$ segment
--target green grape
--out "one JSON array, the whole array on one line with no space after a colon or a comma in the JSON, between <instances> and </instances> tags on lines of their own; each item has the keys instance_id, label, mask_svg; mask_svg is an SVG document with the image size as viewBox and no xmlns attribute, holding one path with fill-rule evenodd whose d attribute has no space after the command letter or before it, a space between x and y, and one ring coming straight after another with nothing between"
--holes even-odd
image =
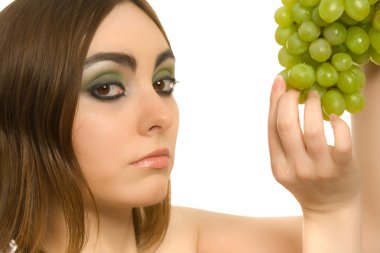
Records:
<instances>
[{"instance_id":1,"label":"green grape","mask_svg":"<svg viewBox=\"0 0 380 253\"><path fill-rule=\"evenodd\" d=\"M290 36L291 35L297 32L298 30L297 26L294 24L293 24L288 27L278 27L276 30L275 35L275 39L278 44L282 46L285 46L287 41Z\"/></svg>"},{"instance_id":2,"label":"green grape","mask_svg":"<svg viewBox=\"0 0 380 253\"><path fill-rule=\"evenodd\" d=\"M370 2L369 4L368 0L345 0L345 10L348 15L352 18L357 21L360 21L364 19L369 15L370 11Z\"/></svg>"},{"instance_id":3,"label":"green grape","mask_svg":"<svg viewBox=\"0 0 380 253\"><path fill-rule=\"evenodd\" d=\"M370 43L370 39L366 31L363 29L359 27L354 26L349 28L348 27L346 40L345 42L348 48L354 53L359 55L365 53L369 48Z\"/></svg>"},{"instance_id":4,"label":"green grape","mask_svg":"<svg viewBox=\"0 0 380 253\"><path fill-rule=\"evenodd\" d=\"M341 45L333 46L332 49L332 54L334 55L338 53L345 53L349 52L349 51L346 45L344 44L339 44Z\"/></svg>"},{"instance_id":5,"label":"green grape","mask_svg":"<svg viewBox=\"0 0 380 253\"><path fill-rule=\"evenodd\" d=\"M319 62L324 62L329 59L332 53L332 50L330 45L325 39L321 38L319 38L311 43L309 49L310 56L315 60Z\"/></svg>"},{"instance_id":6,"label":"green grape","mask_svg":"<svg viewBox=\"0 0 380 253\"><path fill-rule=\"evenodd\" d=\"M342 115L346 109L350 113L358 112L364 108L365 100L361 91L366 81L365 73L361 67L371 61L380 66L380 0L282 0L283 6L276 10L274 18L278 26L275 33L276 42L282 46L278 52L278 62L285 68L278 74L284 77L287 89L295 89L300 91L299 103L303 105L311 91L317 91L321 99L322 112L324 120L330 120L330 114Z\"/></svg>"},{"instance_id":7,"label":"green grape","mask_svg":"<svg viewBox=\"0 0 380 253\"><path fill-rule=\"evenodd\" d=\"M358 90L361 90L364 86L366 82L366 77L364 72L363 69L357 66L353 65L351 69L350 70L354 75L355 81L354 81L357 85L358 86Z\"/></svg>"},{"instance_id":8,"label":"green grape","mask_svg":"<svg viewBox=\"0 0 380 253\"><path fill-rule=\"evenodd\" d=\"M359 65L364 65L370 62L370 54L368 49L365 53L357 55L357 54L350 52L350 56L352 57L353 62Z\"/></svg>"},{"instance_id":9,"label":"green grape","mask_svg":"<svg viewBox=\"0 0 380 253\"><path fill-rule=\"evenodd\" d=\"M372 27L372 29L371 27L368 34L369 36L371 46L375 49L377 53L380 53L380 31L379 31Z\"/></svg>"},{"instance_id":10,"label":"green grape","mask_svg":"<svg viewBox=\"0 0 380 253\"><path fill-rule=\"evenodd\" d=\"M348 26L352 26L357 24L359 22L357 21L352 18L345 12L344 12L341 17L340 20L343 23Z\"/></svg>"},{"instance_id":11,"label":"green grape","mask_svg":"<svg viewBox=\"0 0 380 253\"><path fill-rule=\"evenodd\" d=\"M298 103L299 104L305 104L306 101L308 97L308 92L305 91L307 90L303 90L303 92L302 90L299 96Z\"/></svg>"},{"instance_id":12,"label":"green grape","mask_svg":"<svg viewBox=\"0 0 380 253\"><path fill-rule=\"evenodd\" d=\"M320 0L299 0L300 3L304 6L308 7L312 7L318 4Z\"/></svg>"},{"instance_id":13,"label":"green grape","mask_svg":"<svg viewBox=\"0 0 380 253\"><path fill-rule=\"evenodd\" d=\"M321 64L321 63L316 61L312 58L311 57L309 53L307 51L304 55L303 53L303 62L315 68L316 70Z\"/></svg>"},{"instance_id":14,"label":"green grape","mask_svg":"<svg viewBox=\"0 0 380 253\"><path fill-rule=\"evenodd\" d=\"M309 42L313 41L319 37L321 33L321 31L320 27L315 24L311 21L305 21L305 22L301 24L298 30L299 36L301 39L307 42Z\"/></svg>"},{"instance_id":15,"label":"green grape","mask_svg":"<svg viewBox=\"0 0 380 253\"><path fill-rule=\"evenodd\" d=\"M282 77L284 80L286 84L288 90L289 87L288 86L289 81L288 80L288 75L289 69L283 69L278 75L282 76Z\"/></svg>"},{"instance_id":16,"label":"green grape","mask_svg":"<svg viewBox=\"0 0 380 253\"><path fill-rule=\"evenodd\" d=\"M360 92L356 91L356 92L349 94L343 94L346 107L346 110L351 113L356 113L362 110L365 106L365 99L363 95Z\"/></svg>"},{"instance_id":17,"label":"green grape","mask_svg":"<svg viewBox=\"0 0 380 253\"><path fill-rule=\"evenodd\" d=\"M288 75L288 79L290 87L300 90L303 90L308 88L314 84L316 80L315 75L315 71L313 67L303 63L301 63L294 66L289 70Z\"/></svg>"},{"instance_id":18,"label":"green grape","mask_svg":"<svg viewBox=\"0 0 380 253\"><path fill-rule=\"evenodd\" d=\"M291 15L290 9L288 7L284 6L278 8L274 15L275 21L280 27L286 27L290 26L293 22Z\"/></svg>"},{"instance_id":19,"label":"green grape","mask_svg":"<svg viewBox=\"0 0 380 253\"><path fill-rule=\"evenodd\" d=\"M339 73L339 78L337 83L337 87L343 92L347 94L353 93L353 92L358 90L359 88L359 86L356 80L354 73L350 71L344 71Z\"/></svg>"},{"instance_id":20,"label":"green grape","mask_svg":"<svg viewBox=\"0 0 380 253\"><path fill-rule=\"evenodd\" d=\"M369 51L370 51L370 58L373 63L377 65L380 65L380 54L375 51L377 50L375 50L371 47Z\"/></svg>"},{"instance_id":21,"label":"green grape","mask_svg":"<svg viewBox=\"0 0 380 253\"><path fill-rule=\"evenodd\" d=\"M294 5L298 0L282 0L282 4L285 6L286 6L290 7Z\"/></svg>"},{"instance_id":22,"label":"green grape","mask_svg":"<svg viewBox=\"0 0 380 253\"><path fill-rule=\"evenodd\" d=\"M324 96L327 90L327 88L323 87L318 84L314 84L314 85L307 89L306 88L306 92L309 94L311 91L315 91L319 93L318 94L320 98L323 97L323 94Z\"/></svg>"},{"instance_id":23,"label":"green grape","mask_svg":"<svg viewBox=\"0 0 380 253\"><path fill-rule=\"evenodd\" d=\"M329 45L335 46L341 44L345 41L347 32L346 27L342 24L338 22L334 22L328 26L323 30L323 35L326 40L331 44Z\"/></svg>"},{"instance_id":24,"label":"green grape","mask_svg":"<svg viewBox=\"0 0 380 253\"><path fill-rule=\"evenodd\" d=\"M286 47L290 53L297 55L303 54L304 53L308 50L309 44L301 39L298 34L299 33L293 33L288 39L286 43Z\"/></svg>"},{"instance_id":25,"label":"green grape","mask_svg":"<svg viewBox=\"0 0 380 253\"><path fill-rule=\"evenodd\" d=\"M359 27L366 31L368 35L369 28L370 29L372 26L373 25L369 23L365 24L362 24L362 23L357 27Z\"/></svg>"},{"instance_id":26,"label":"green grape","mask_svg":"<svg viewBox=\"0 0 380 253\"><path fill-rule=\"evenodd\" d=\"M330 87L337 83L339 76L339 75L336 69L329 63L322 63L318 68L316 72L316 78L318 83L323 87Z\"/></svg>"},{"instance_id":27,"label":"green grape","mask_svg":"<svg viewBox=\"0 0 380 253\"><path fill-rule=\"evenodd\" d=\"M326 92L327 90L328 89L317 84L315 84L309 88L308 89L309 92L314 91L316 91L318 94L321 99Z\"/></svg>"},{"instance_id":28,"label":"green grape","mask_svg":"<svg viewBox=\"0 0 380 253\"><path fill-rule=\"evenodd\" d=\"M321 18L328 23L331 23L335 21L341 17L344 11L344 0L321 0L319 6L319 13Z\"/></svg>"},{"instance_id":29,"label":"green grape","mask_svg":"<svg viewBox=\"0 0 380 253\"><path fill-rule=\"evenodd\" d=\"M353 61L351 56L349 54L345 53L338 53L332 56L334 57L331 58L331 62L337 71L345 71L349 70L352 66Z\"/></svg>"},{"instance_id":30,"label":"green grape","mask_svg":"<svg viewBox=\"0 0 380 253\"><path fill-rule=\"evenodd\" d=\"M323 119L326 121L330 121L330 116L325 113L323 109L322 111Z\"/></svg>"},{"instance_id":31,"label":"green grape","mask_svg":"<svg viewBox=\"0 0 380 253\"><path fill-rule=\"evenodd\" d=\"M299 2L296 2L291 8L291 14L294 22L298 24L302 24L304 22L308 20L311 20L312 13L312 9L309 8L301 5Z\"/></svg>"},{"instance_id":32,"label":"green grape","mask_svg":"<svg viewBox=\"0 0 380 253\"><path fill-rule=\"evenodd\" d=\"M340 91L336 89L329 89L323 96L321 100L322 107L324 112L327 116L334 114L338 116L340 116L344 113L345 109L345 103L344 98Z\"/></svg>"},{"instance_id":33,"label":"green grape","mask_svg":"<svg viewBox=\"0 0 380 253\"><path fill-rule=\"evenodd\" d=\"M364 19L359 22L362 24L369 24L373 21L375 12L375 10L374 6L371 6L370 8L370 12Z\"/></svg>"},{"instance_id":34,"label":"green grape","mask_svg":"<svg viewBox=\"0 0 380 253\"><path fill-rule=\"evenodd\" d=\"M317 25L321 27L324 27L330 24L328 23L321 18L319 12L319 5L315 7L312 12L312 21Z\"/></svg>"},{"instance_id":35,"label":"green grape","mask_svg":"<svg viewBox=\"0 0 380 253\"><path fill-rule=\"evenodd\" d=\"M310 87L306 89L301 91L299 98L299 104L304 104L307 99L310 92L312 91L316 91L321 99L322 97L327 90L328 89L317 84L315 84Z\"/></svg>"},{"instance_id":36,"label":"green grape","mask_svg":"<svg viewBox=\"0 0 380 253\"><path fill-rule=\"evenodd\" d=\"M372 25L376 30L380 31L380 10L376 10L373 17L372 21Z\"/></svg>"},{"instance_id":37,"label":"green grape","mask_svg":"<svg viewBox=\"0 0 380 253\"><path fill-rule=\"evenodd\" d=\"M279 51L278 54L278 58L280 65L286 68L290 68L297 64L302 62L302 56L298 55L291 54L287 49L286 47L282 47Z\"/></svg>"}]
</instances>

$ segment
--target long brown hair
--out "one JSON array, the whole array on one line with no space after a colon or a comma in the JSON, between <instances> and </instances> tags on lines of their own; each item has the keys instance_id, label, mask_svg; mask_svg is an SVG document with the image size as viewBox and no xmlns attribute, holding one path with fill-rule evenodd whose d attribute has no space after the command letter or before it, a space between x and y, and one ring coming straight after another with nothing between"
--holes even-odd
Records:
<instances>
[{"instance_id":1,"label":"long brown hair","mask_svg":"<svg viewBox=\"0 0 380 253\"><path fill-rule=\"evenodd\" d=\"M77 105L84 61L94 34L100 23L120 0L16 0L0 13L0 251L6 252L10 241L15 240L21 252L42 252L45 234L52 201L58 202L63 211L68 231L68 239L67 252L79 252L86 242L87 233L86 217L83 200L83 189L89 190L73 150L72 141L72 126ZM170 185L168 194L162 203L153 206L132 209L137 243L140 248L148 248L158 244L164 237L169 222L170 208ZM155 22L169 43L165 33L155 13L145 0L131 0Z\"/></svg>"}]
</instances>

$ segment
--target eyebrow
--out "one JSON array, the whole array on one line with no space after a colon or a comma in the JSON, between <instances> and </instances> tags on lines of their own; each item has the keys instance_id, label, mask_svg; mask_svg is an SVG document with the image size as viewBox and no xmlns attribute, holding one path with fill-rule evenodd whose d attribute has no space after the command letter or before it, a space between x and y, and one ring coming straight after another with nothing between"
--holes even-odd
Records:
<instances>
[{"instance_id":1,"label":"eyebrow","mask_svg":"<svg viewBox=\"0 0 380 253\"><path fill-rule=\"evenodd\" d=\"M95 64L95 63L103 61L112 61L116 63L130 68L134 71L136 71L137 66L137 62L135 58L132 56L124 53L112 52L102 52L96 54L89 57L85 60L84 69L88 68ZM156 58L155 64L155 68L156 68L162 63L168 59L174 59L175 61L175 57L171 49L167 49L158 55Z\"/></svg>"},{"instance_id":2,"label":"eyebrow","mask_svg":"<svg viewBox=\"0 0 380 253\"><path fill-rule=\"evenodd\" d=\"M172 59L175 60L175 57L171 49L168 49L164 51L157 56L155 64L155 69L162 63L168 59Z\"/></svg>"}]
</instances>

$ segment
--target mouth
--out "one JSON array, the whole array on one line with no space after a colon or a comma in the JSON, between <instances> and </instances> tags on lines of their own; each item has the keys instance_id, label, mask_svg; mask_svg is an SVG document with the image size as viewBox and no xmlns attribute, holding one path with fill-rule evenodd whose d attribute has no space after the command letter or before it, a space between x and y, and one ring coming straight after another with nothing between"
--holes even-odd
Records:
<instances>
[{"instance_id":1,"label":"mouth","mask_svg":"<svg viewBox=\"0 0 380 253\"><path fill-rule=\"evenodd\" d=\"M146 155L138 160L131 163L130 165L136 167L150 169L162 169L168 167L170 162L169 155L169 150L166 148L160 148Z\"/></svg>"}]
</instances>

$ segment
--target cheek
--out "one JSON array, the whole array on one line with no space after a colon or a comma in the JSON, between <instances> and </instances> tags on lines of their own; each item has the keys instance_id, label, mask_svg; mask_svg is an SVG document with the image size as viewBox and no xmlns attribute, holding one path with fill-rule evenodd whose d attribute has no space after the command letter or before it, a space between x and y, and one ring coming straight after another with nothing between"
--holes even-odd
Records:
<instances>
[{"instance_id":1,"label":"cheek","mask_svg":"<svg viewBox=\"0 0 380 253\"><path fill-rule=\"evenodd\" d=\"M128 129L120 122L111 119L103 120L99 118L91 119L87 117L87 121L78 122L73 133L73 141L76 154L84 176L96 200L98 206L107 206L111 203L129 206L143 206L157 203L163 199L167 193L167 187L170 174L169 170L162 171L158 173L151 174L139 171L132 170L127 166L134 158L129 154L136 154L136 145L130 145L139 142L139 136L136 130ZM174 132L169 138L175 138ZM174 143L175 139L170 142Z\"/></svg>"},{"instance_id":2,"label":"cheek","mask_svg":"<svg viewBox=\"0 0 380 253\"><path fill-rule=\"evenodd\" d=\"M80 104L74 121L73 130L73 144L75 153L82 170L82 172L89 186L97 201L142 205L155 203L165 197L171 169L154 173L143 171L136 171L129 167L129 163L142 153L135 150L146 150L152 148L152 142L169 147L172 153L172 166L174 161L174 153L178 127L179 115L176 103L174 99L165 101L167 107L170 111L172 118L171 126L159 135L155 136L142 136L139 132L139 124L141 125L141 119L137 105L131 104L119 110L116 105L110 109L104 109L103 103L99 106L86 102L85 106Z\"/></svg>"},{"instance_id":3,"label":"cheek","mask_svg":"<svg viewBox=\"0 0 380 253\"><path fill-rule=\"evenodd\" d=\"M104 201L119 202L124 199L128 199L128 203L131 198L126 194L131 190L129 186L135 179L129 175L126 168L131 160L132 148L130 144L136 137L136 132L132 127L133 119L127 117L117 116L117 113L99 113L95 114L91 112L78 110L77 116L73 128L73 147L85 179L94 196L99 204ZM113 115L113 117L107 117L107 115Z\"/></svg>"},{"instance_id":4,"label":"cheek","mask_svg":"<svg viewBox=\"0 0 380 253\"><path fill-rule=\"evenodd\" d=\"M115 115L108 117L103 114L97 114L87 113L86 110L81 111L79 110L73 126L73 143L75 152L82 169L85 177L89 181L100 179L105 179L112 174L113 170L120 169L129 162L129 155L131 152L128 142L134 139L135 133L134 125L132 119L125 117Z\"/></svg>"}]
</instances>

